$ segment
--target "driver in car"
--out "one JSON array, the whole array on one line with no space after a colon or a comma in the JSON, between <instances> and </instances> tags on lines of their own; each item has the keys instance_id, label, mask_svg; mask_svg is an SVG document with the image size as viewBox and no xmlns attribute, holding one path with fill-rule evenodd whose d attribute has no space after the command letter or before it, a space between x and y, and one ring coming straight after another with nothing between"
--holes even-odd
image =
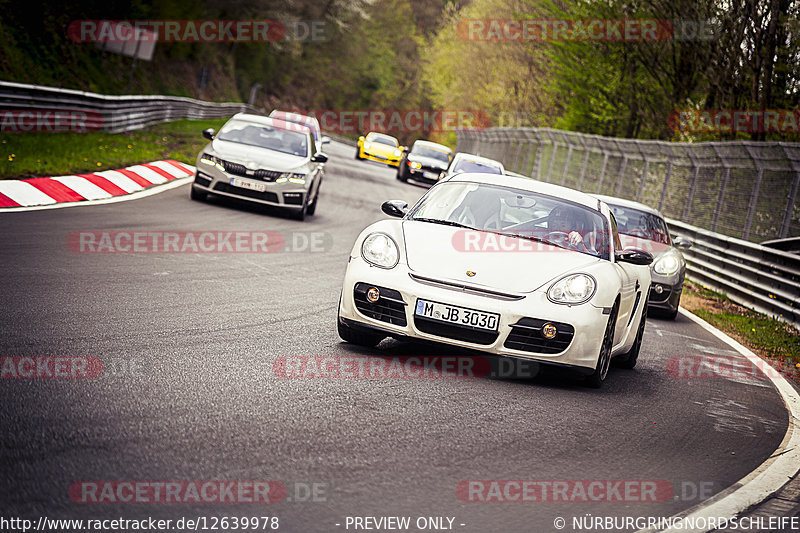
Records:
<instances>
[{"instance_id":1,"label":"driver in car","mask_svg":"<svg viewBox=\"0 0 800 533\"><path fill-rule=\"evenodd\" d=\"M559 205L552 209L547 220L547 225L548 229L551 234L562 234L567 236L567 242L570 247L580 251L591 251L586 245L580 232L585 230L583 222L583 213L576 209L563 205ZM564 239L559 236L555 236L555 242Z\"/></svg>"}]
</instances>

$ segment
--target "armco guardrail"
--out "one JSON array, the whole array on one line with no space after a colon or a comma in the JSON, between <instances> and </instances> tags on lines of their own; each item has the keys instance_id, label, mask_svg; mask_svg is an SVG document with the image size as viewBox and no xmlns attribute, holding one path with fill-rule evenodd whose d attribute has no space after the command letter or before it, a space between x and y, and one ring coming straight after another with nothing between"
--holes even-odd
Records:
<instances>
[{"instance_id":1,"label":"armco guardrail","mask_svg":"<svg viewBox=\"0 0 800 533\"><path fill-rule=\"evenodd\" d=\"M458 132L457 151L470 152L500 160L507 169L541 180L589 192L621 197L645 203L659 209L665 216L727 235L754 242L800 236L800 211L796 202L800 193L800 143L735 141L724 142L676 143L648 140L614 138L542 128L491 128L483 130Z\"/></svg>"},{"instance_id":2,"label":"armco guardrail","mask_svg":"<svg viewBox=\"0 0 800 533\"><path fill-rule=\"evenodd\" d=\"M726 294L734 301L762 313L779 318L800 328L800 256L701 229L679 221L668 219L671 233L689 238L693 241L693 246L682 252L687 261L687 278Z\"/></svg>"},{"instance_id":3,"label":"armco guardrail","mask_svg":"<svg viewBox=\"0 0 800 533\"><path fill-rule=\"evenodd\" d=\"M567 186L590 193L600 193L639 201L660 209L667 216L672 232L689 237L695 244L684 253L687 260L689 278L728 295L733 301L800 327L800 256L737 238L757 240L783 238L800 234L800 212L796 204L800 189L800 143L754 142L676 143L604 137L542 128L492 128L484 130L459 132L457 151L471 152L500 160L507 169L540 180ZM696 225L704 225L712 230L702 229Z\"/></svg>"},{"instance_id":4,"label":"armco guardrail","mask_svg":"<svg viewBox=\"0 0 800 533\"><path fill-rule=\"evenodd\" d=\"M154 124L181 119L225 118L239 112L256 111L255 107L242 103L215 103L183 97L156 95L104 95L88 92L10 82L0 81L0 108L5 113L9 112L18 114L27 111L33 113L37 111L61 111L72 114L76 113L82 116L83 124L87 130L100 130L114 133L139 129ZM37 121L36 115L32 115L27 124L31 124L32 129L36 129Z\"/></svg>"}]
</instances>

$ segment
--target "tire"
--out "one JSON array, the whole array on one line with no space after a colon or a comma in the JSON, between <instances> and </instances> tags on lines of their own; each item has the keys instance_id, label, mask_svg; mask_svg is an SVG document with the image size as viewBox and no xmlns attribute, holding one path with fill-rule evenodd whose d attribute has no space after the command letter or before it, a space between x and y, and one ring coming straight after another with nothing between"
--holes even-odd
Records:
<instances>
[{"instance_id":1,"label":"tire","mask_svg":"<svg viewBox=\"0 0 800 533\"><path fill-rule=\"evenodd\" d=\"M191 186L190 191L190 198L195 201L205 201L207 197L207 193L196 190L194 186Z\"/></svg>"},{"instance_id":2,"label":"tire","mask_svg":"<svg viewBox=\"0 0 800 533\"><path fill-rule=\"evenodd\" d=\"M397 180L401 181L402 182L407 182L408 178L405 176L401 164L398 168L396 176Z\"/></svg>"},{"instance_id":3,"label":"tire","mask_svg":"<svg viewBox=\"0 0 800 533\"><path fill-rule=\"evenodd\" d=\"M597 365L593 373L586 377L585 384L589 387L599 389L607 376L609 370L611 359L611 351L613 347L613 339L618 308L616 303L609 317L602 343L600 349Z\"/></svg>"},{"instance_id":4,"label":"tire","mask_svg":"<svg viewBox=\"0 0 800 533\"><path fill-rule=\"evenodd\" d=\"M309 205L306 211L306 215L312 216L315 214L316 208L318 203L319 189L320 186L318 186L315 194L313 202Z\"/></svg>"},{"instance_id":5,"label":"tire","mask_svg":"<svg viewBox=\"0 0 800 533\"><path fill-rule=\"evenodd\" d=\"M337 312L337 328L340 338L349 343L366 347L376 347L385 337L379 334L367 332L357 331L347 325L339 318Z\"/></svg>"},{"instance_id":6,"label":"tire","mask_svg":"<svg viewBox=\"0 0 800 533\"><path fill-rule=\"evenodd\" d=\"M305 218L308 211L308 203L307 196L304 196L303 203L299 210L295 210L292 214L292 218L299 221L304 221Z\"/></svg>"},{"instance_id":7,"label":"tire","mask_svg":"<svg viewBox=\"0 0 800 533\"><path fill-rule=\"evenodd\" d=\"M645 302L643 312L633 345L627 353L620 356L615 362L620 368L633 369L637 363L642 341L644 331L647 317L649 298Z\"/></svg>"},{"instance_id":8,"label":"tire","mask_svg":"<svg viewBox=\"0 0 800 533\"><path fill-rule=\"evenodd\" d=\"M358 146L355 154L355 158L356 160L360 160L364 159L360 156L361 148L359 147Z\"/></svg>"}]
</instances>

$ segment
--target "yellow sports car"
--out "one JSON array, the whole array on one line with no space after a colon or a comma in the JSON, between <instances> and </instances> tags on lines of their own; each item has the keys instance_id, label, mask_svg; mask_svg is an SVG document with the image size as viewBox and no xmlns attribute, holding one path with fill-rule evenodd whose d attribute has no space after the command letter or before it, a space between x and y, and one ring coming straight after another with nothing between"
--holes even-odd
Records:
<instances>
[{"instance_id":1,"label":"yellow sports car","mask_svg":"<svg viewBox=\"0 0 800 533\"><path fill-rule=\"evenodd\" d=\"M400 146L398 140L391 136L375 132L371 132L364 136L359 137L357 145L356 159L364 159L386 164L390 166L398 167L401 158L405 148Z\"/></svg>"}]
</instances>

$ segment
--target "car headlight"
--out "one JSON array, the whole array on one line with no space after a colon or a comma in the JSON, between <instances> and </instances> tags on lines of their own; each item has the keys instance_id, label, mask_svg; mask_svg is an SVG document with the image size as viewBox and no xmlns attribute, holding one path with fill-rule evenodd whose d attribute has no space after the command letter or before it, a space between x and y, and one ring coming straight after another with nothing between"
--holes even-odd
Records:
<instances>
[{"instance_id":1,"label":"car headlight","mask_svg":"<svg viewBox=\"0 0 800 533\"><path fill-rule=\"evenodd\" d=\"M596 289L596 282L593 277L586 274L579 273L566 276L555 282L548 290L547 295L549 300L558 304L579 304L584 303L592 297Z\"/></svg>"},{"instance_id":2,"label":"car headlight","mask_svg":"<svg viewBox=\"0 0 800 533\"><path fill-rule=\"evenodd\" d=\"M410 163L409 161L409 166L413 169L419 169L421 168L421 164L420 163L415 161L411 161Z\"/></svg>"},{"instance_id":3,"label":"car headlight","mask_svg":"<svg viewBox=\"0 0 800 533\"><path fill-rule=\"evenodd\" d=\"M396 149L393 154L394 154L395 157L400 157L402 154L402 150L398 149Z\"/></svg>"},{"instance_id":4,"label":"car headlight","mask_svg":"<svg viewBox=\"0 0 800 533\"><path fill-rule=\"evenodd\" d=\"M371 143L367 142L366 141L363 145L363 149L365 150L369 150L371 146Z\"/></svg>"},{"instance_id":5,"label":"car headlight","mask_svg":"<svg viewBox=\"0 0 800 533\"><path fill-rule=\"evenodd\" d=\"M373 265L383 268L390 269L396 266L399 261L399 250L397 245L393 239L388 235L384 233L372 233L362 242L361 253L364 260Z\"/></svg>"},{"instance_id":6,"label":"car headlight","mask_svg":"<svg viewBox=\"0 0 800 533\"><path fill-rule=\"evenodd\" d=\"M283 183L288 182L300 184L305 184L306 180L306 174L285 172L280 175L275 181L278 183Z\"/></svg>"},{"instance_id":7,"label":"car headlight","mask_svg":"<svg viewBox=\"0 0 800 533\"><path fill-rule=\"evenodd\" d=\"M680 265L680 261L677 255L673 252L668 252L660 257L654 264L653 267L654 272L661 275L671 275L679 271Z\"/></svg>"},{"instance_id":8,"label":"car headlight","mask_svg":"<svg viewBox=\"0 0 800 533\"><path fill-rule=\"evenodd\" d=\"M226 171L223 165L224 161L217 157L211 155L207 153L203 153L201 157L200 162L206 164L210 166L214 166L221 171Z\"/></svg>"}]
</instances>

